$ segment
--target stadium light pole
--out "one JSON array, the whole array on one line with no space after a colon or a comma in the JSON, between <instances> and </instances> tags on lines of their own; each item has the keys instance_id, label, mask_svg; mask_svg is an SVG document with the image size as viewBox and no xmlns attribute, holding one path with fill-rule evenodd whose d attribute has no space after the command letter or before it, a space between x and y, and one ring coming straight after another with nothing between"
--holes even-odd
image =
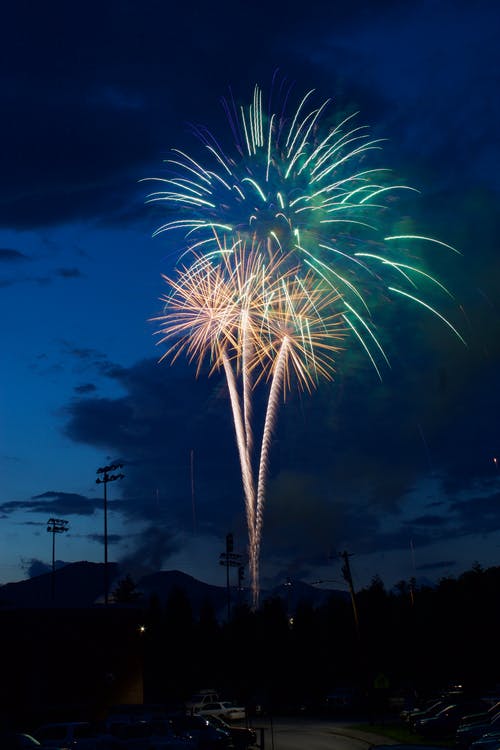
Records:
<instances>
[{"instance_id":1,"label":"stadium light pole","mask_svg":"<svg viewBox=\"0 0 500 750\"><path fill-rule=\"evenodd\" d=\"M219 559L219 564L226 567L226 578L227 600L227 610L228 622L230 621L231 615L231 597L229 571L230 567L241 567L242 555L234 552L234 538L232 533L228 533L226 536L226 551L220 554Z\"/></svg>"},{"instance_id":2,"label":"stadium light pole","mask_svg":"<svg viewBox=\"0 0 500 750\"><path fill-rule=\"evenodd\" d=\"M107 483L115 481L124 477L123 473L113 474L111 473L124 466L120 463L114 463L98 469L96 473L99 475L95 483L104 485L104 590L105 604L107 607L109 600L109 585L108 562L108 536L107 513Z\"/></svg>"},{"instance_id":3,"label":"stadium light pole","mask_svg":"<svg viewBox=\"0 0 500 750\"><path fill-rule=\"evenodd\" d=\"M51 588L51 599L54 600L55 596L55 535L59 533L68 532L68 521L63 519L50 518L47 523L47 532L52 533L52 565Z\"/></svg>"}]
</instances>

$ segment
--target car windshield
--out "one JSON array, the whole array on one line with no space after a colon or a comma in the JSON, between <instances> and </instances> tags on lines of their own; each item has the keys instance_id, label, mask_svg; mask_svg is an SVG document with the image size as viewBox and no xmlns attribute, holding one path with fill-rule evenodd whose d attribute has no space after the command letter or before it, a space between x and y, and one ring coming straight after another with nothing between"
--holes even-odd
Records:
<instances>
[{"instance_id":1,"label":"car windshield","mask_svg":"<svg viewBox=\"0 0 500 750\"><path fill-rule=\"evenodd\" d=\"M454 710L458 708L457 704L450 704L437 713L436 716L439 717L446 715L449 712Z\"/></svg>"},{"instance_id":2,"label":"car windshield","mask_svg":"<svg viewBox=\"0 0 500 750\"><path fill-rule=\"evenodd\" d=\"M209 722L215 726L223 728L225 726L225 722L219 717L210 715L207 718Z\"/></svg>"}]
</instances>

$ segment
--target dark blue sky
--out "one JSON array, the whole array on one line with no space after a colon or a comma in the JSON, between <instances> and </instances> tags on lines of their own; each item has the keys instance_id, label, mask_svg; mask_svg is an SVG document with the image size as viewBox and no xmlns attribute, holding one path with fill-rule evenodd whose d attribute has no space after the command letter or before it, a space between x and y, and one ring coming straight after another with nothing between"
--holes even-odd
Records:
<instances>
[{"instance_id":1,"label":"dark blue sky","mask_svg":"<svg viewBox=\"0 0 500 750\"><path fill-rule=\"evenodd\" d=\"M102 493L95 483L96 469L111 460L123 460L125 479L110 486L110 559L128 561L134 574L149 567L180 568L209 582L225 583L217 562L227 531L234 531L238 550L246 548L243 503L227 393L221 379L200 377L184 363L159 365L151 317L160 309L161 273L170 272L178 252L176 236L150 236L164 219L159 208L144 205L149 188L141 179L160 175L171 147L201 154L189 123L206 125L228 144L232 138L220 102L230 88L238 102L249 103L255 82L267 88L276 69L291 83L297 99L311 88L341 111L355 112L384 142L384 164L422 193L404 204L404 219L462 250L461 256L433 251L427 260L456 295L459 312L455 318L469 344L465 349L443 326L420 311L381 310L383 340L393 365L382 383L355 349L339 362L338 377L311 396L294 392L280 412L272 451L270 493L264 528L264 584L291 577L340 579L339 551L349 549L356 583L362 586L378 573L388 585L413 575L432 579L464 570L477 561L486 566L500 563L500 478L493 458L500 454L499 423L499 98L498 8L494 2L313 2L297 8L288 3L189 3L173 7L167 2L40 3L20 1L4 9L1 78L0 288L3 362L0 378L0 582L22 578L50 563L51 548L45 522L52 516L68 519L71 532L57 540L61 560L102 560Z\"/></svg>"}]
</instances>

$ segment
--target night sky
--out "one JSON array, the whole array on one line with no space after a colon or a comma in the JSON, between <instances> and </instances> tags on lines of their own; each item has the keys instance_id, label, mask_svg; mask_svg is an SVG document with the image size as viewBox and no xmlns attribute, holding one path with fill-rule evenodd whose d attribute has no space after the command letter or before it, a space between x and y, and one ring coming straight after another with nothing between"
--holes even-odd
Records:
<instances>
[{"instance_id":1,"label":"night sky","mask_svg":"<svg viewBox=\"0 0 500 750\"><path fill-rule=\"evenodd\" d=\"M469 345L464 347L439 320L422 310L390 305L380 311L380 334L392 365L381 382L356 346L339 358L335 382L322 384L312 395L294 389L280 411L272 448L270 485L264 525L262 578L265 586L294 579L341 581L339 552L349 550L355 585L362 586L379 574L388 587L414 576L421 582L459 574L477 562L485 566L500 564L500 443L500 410L499 95L499 9L495 2L370 0L347 3L189 2L17 2L3 8L0 212L0 282L2 363L0 374L0 583L43 573L51 565L51 539L45 527L50 516L69 520L70 532L57 538L58 561L103 560L102 486L95 485L96 469L114 461L123 461L125 479L109 485L110 560L123 562L135 577L151 569L180 569L210 583L225 584L225 572L217 563L228 531L234 532L236 551L245 552L246 536L242 490L227 391L221 376L199 375L185 361L157 364L161 353L151 318L161 310L162 273L172 273L182 236L152 234L168 215L145 201L152 187L141 180L162 175L172 147L202 157L202 146L192 134L192 123L206 125L222 142L232 143L221 100L231 90L236 101L248 104L256 82L266 91L276 70L290 83L295 103L311 88L342 112L354 112L383 143L383 161L399 179L421 191L404 202L401 219L459 249L462 255L428 247L426 260L456 297L448 312Z\"/></svg>"}]
</instances>

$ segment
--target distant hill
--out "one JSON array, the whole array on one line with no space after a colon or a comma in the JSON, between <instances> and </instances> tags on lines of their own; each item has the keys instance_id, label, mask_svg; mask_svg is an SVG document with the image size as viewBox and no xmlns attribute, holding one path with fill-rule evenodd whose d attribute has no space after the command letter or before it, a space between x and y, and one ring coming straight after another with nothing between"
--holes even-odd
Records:
<instances>
[{"instance_id":1,"label":"distant hill","mask_svg":"<svg viewBox=\"0 0 500 750\"><path fill-rule=\"evenodd\" d=\"M163 605L173 589L181 589L186 595L190 602L194 614L198 615L205 602L210 601L215 611L219 612L227 603L227 592L225 588L205 583L187 574L177 570L161 571L144 576L137 583L137 588L147 600L153 595L158 596Z\"/></svg>"},{"instance_id":2,"label":"distant hill","mask_svg":"<svg viewBox=\"0 0 500 750\"><path fill-rule=\"evenodd\" d=\"M54 598L52 598L52 573L46 573L21 581L6 584L0 587L0 606L43 608L54 606L61 607L90 607L103 598L104 584L104 564L83 561L69 564L56 570L54 581ZM112 582L119 573L119 566L115 563L108 563L109 578Z\"/></svg>"},{"instance_id":3,"label":"distant hill","mask_svg":"<svg viewBox=\"0 0 500 750\"><path fill-rule=\"evenodd\" d=\"M54 597L52 597L52 573L46 573L29 579L0 586L0 608L85 608L102 605L104 596L104 564L82 561L68 564L56 571L54 579ZM226 616L227 598L227 588L204 583L187 574L177 570L153 572L135 581L137 590L142 594L141 601L147 602L155 594L163 605L174 588L182 590L190 601L194 616L198 616L203 604L209 601L222 619ZM347 593L342 591L321 589L301 581L295 581L261 593L261 600L271 597L281 597L290 611L294 610L300 601L307 602L314 606L323 605L332 595L346 597ZM108 563L111 594L118 581L125 577L126 573L117 563ZM231 589L231 601L233 605L240 601L249 602L249 590L239 592Z\"/></svg>"}]
</instances>

